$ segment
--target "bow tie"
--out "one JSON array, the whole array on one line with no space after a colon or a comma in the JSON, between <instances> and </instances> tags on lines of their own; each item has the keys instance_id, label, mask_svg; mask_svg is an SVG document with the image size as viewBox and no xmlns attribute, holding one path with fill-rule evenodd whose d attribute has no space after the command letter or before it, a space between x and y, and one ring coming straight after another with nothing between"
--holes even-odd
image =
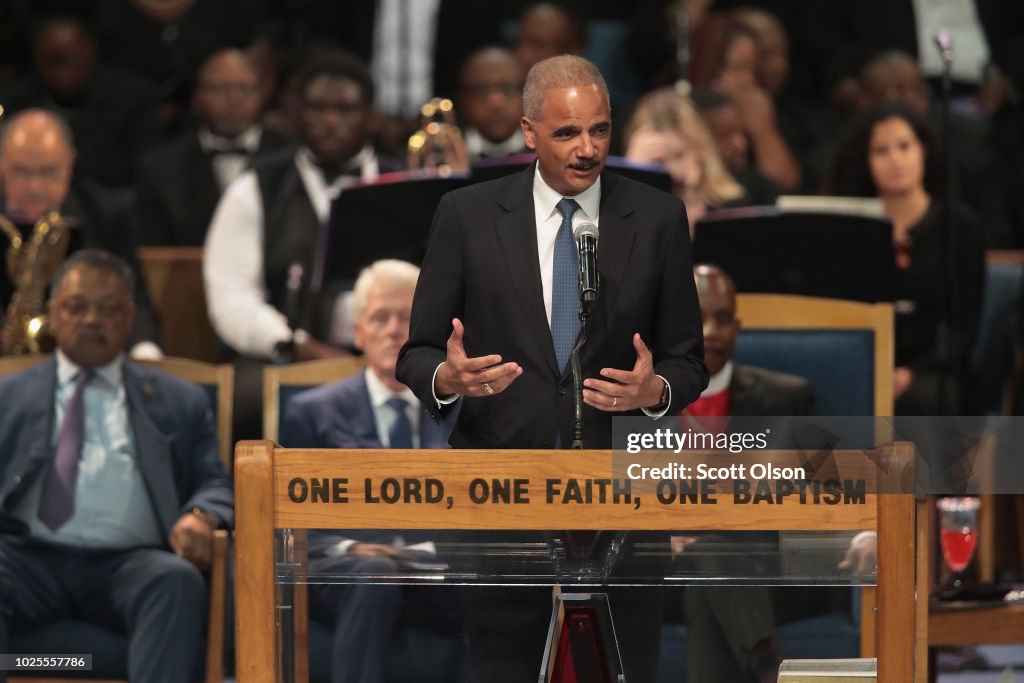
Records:
<instances>
[{"instance_id":1,"label":"bow tie","mask_svg":"<svg viewBox=\"0 0 1024 683\"><path fill-rule=\"evenodd\" d=\"M362 177L362 170L361 166L345 168L340 164L333 164L316 161L315 164L321 171L327 185L332 185L339 177L352 177L358 179Z\"/></svg>"}]
</instances>

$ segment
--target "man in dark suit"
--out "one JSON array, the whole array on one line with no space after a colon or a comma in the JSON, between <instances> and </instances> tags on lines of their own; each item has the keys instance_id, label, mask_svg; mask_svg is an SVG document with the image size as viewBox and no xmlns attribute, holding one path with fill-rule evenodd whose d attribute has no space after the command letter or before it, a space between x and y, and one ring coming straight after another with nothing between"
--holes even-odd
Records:
<instances>
[{"instance_id":1,"label":"man in dark suit","mask_svg":"<svg viewBox=\"0 0 1024 683\"><path fill-rule=\"evenodd\" d=\"M200 69L192 100L198 124L196 128L155 149L144 158L139 173L137 206L140 242L145 245L168 246L201 246L217 203L224 188L248 166L250 158L285 145L288 141L282 134L262 127L258 121L264 104L256 67L244 53L236 49L223 49L208 57Z\"/></svg>"},{"instance_id":2,"label":"man in dark suit","mask_svg":"<svg viewBox=\"0 0 1024 683\"><path fill-rule=\"evenodd\" d=\"M113 252L129 264L135 274L133 295L135 307L134 328L128 342L133 358L160 357L158 324L150 306L148 296L135 255L136 241L128 207L122 199L90 180L74 173L77 156L74 141L67 123L56 113L40 109L27 109L5 120L0 145L0 185L2 189L3 213L24 232L32 228L36 222L56 210L65 220L71 231L68 248L70 252L80 248L98 248ZM0 305L5 311L15 288L7 267L0 267Z\"/></svg>"},{"instance_id":3,"label":"man in dark suit","mask_svg":"<svg viewBox=\"0 0 1024 683\"><path fill-rule=\"evenodd\" d=\"M319 448L446 448L454 414L443 423L435 423L410 391L394 377L398 351L408 337L408 324L418 268L404 261L386 260L374 263L360 274L354 288L355 338L366 359L368 369L350 378L300 393L287 405L281 440L288 447ZM383 683L387 652L401 615L403 595L415 601L415 615L436 622L444 622L445 604L435 588L402 590L399 586L313 583L310 587L312 616L334 627L334 643L331 666L333 683ZM359 531L346 534L339 531L318 531L309 535L310 574L385 574L394 572L402 558L429 557L435 552L430 531Z\"/></svg>"},{"instance_id":4,"label":"man in dark suit","mask_svg":"<svg viewBox=\"0 0 1024 683\"><path fill-rule=\"evenodd\" d=\"M460 448L552 448L572 442L573 389L567 358L579 331L578 254L572 235L573 226L588 222L600 225L600 296L593 310L588 341L582 351L584 443L587 448L611 448L613 414L660 416L689 404L705 385L706 380L684 205L674 197L604 171L611 134L610 106L603 78L593 65L578 57L562 56L539 62L526 78L522 126L527 145L538 153L538 164L512 176L447 194L438 208L413 307L410 337L399 358L397 378L412 389L435 419L445 418L458 395L464 398L451 444ZM640 589L631 599L611 600L616 620L623 625L623 656L628 679L654 680L660 608L655 590ZM543 647L542 638L499 649L476 662L481 681L523 681L537 676ZM533 627L503 628L505 621L489 625L496 639L515 631L528 638ZM541 628L548 617L540 594ZM633 622L617 606L639 617Z\"/></svg>"},{"instance_id":5,"label":"man in dark suit","mask_svg":"<svg viewBox=\"0 0 1024 683\"><path fill-rule=\"evenodd\" d=\"M799 416L813 414L814 390L804 378L755 367L735 364L731 360L741 322L736 313L736 287L727 274L716 266L698 265L693 270L702 315L706 365L711 376L708 387L682 414L702 421L722 416ZM710 586L685 588L684 597L687 631L688 680L697 683L744 679L752 675L759 681L776 681L780 660L773 638L775 620L771 590L761 586ZM717 571L727 575L736 571L735 566L718 566L714 548L724 540L735 542L775 541L775 533L750 535L736 534L673 538L673 548L685 558L701 547L707 555L697 555L698 571L710 575ZM744 557L744 572L759 572L757 555L752 552ZM695 543L687 552L689 542Z\"/></svg>"},{"instance_id":6,"label":"man in dark suit","mask_svg":"<svg viewBox=\"0 0 1024 683\"><path fill-rule=\"evenodd\" d=\"M813 414L814 398L813 390L807 379L756 367L733 364L732 357L741 322L737 316L735 286L729 275L716 266L701 264L694 268L694 278L702 316L705 360L710 376L709 384L699 399L688 406L684 413L695 416L799 416Z\"/></svg>"},{"instance_id":7,"label":"man in dark suit","mask_svg":"<svg viewBox=\"0 0 1024 683\"><path fill-rule=\"evenodd\" d=\"M82 250L71 256L58 273L49 312L59 349L53 359L0 381L0 651L8 652L8 636L57 620L70 619L92 622L129 636L129 679L186 683L190 679L201 653L207 591L201 574L210 564L213 529L233 524L233 494L221 461L209 403L202 389L124 360L123 347L132 326L131 270L115 256L98 250ZM74 643L61 643L54 650L75 652Z\"/></svg>"}]
</instances>

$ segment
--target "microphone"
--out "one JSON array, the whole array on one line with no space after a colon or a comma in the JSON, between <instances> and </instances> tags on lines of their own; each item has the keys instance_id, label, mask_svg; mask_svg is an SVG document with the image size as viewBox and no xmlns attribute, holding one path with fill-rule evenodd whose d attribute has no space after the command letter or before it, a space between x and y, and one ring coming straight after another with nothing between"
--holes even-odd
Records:
<instances>
[{"instance_id":1,"label":"microphone","mask_svg":"<svg viewBox=\"0 0 1024 683\"><path fill-rule=\"evenodd\" d=\"M599 292L599 279L596 260L597 254L598 231L597 226L592 223L583 223L575 228L574 233L579 252L580 271L579 284L579 294L581 303L585 305L591 305L597 300Z\"/></svg>"},{"instance_id":2,"label":"microphone","mask_svg":"<svg viewBox=\"0 0 1024 683\"><path fill-rule=\"evenodd\" d=\"M949 63L953 62L953 43L952 36L947 30L942 30L935 34L933 38L934 43L938 49L944 62Z\"/></svg>"}]
</instances>

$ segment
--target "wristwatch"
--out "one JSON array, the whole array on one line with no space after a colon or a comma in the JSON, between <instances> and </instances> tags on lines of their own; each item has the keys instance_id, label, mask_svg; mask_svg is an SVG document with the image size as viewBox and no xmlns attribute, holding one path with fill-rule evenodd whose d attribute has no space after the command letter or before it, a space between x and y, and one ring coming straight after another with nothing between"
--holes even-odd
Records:
<instances>
[{"instance_id":1,"label":"wristwatch","mask_svg":"<svg viewBox=\"0 0 1024 683\"><path fill-rule=\"evenodd\" d=\"M199 506L191 508L190 513L204 522L213 530L217 529L219 525L219 521L216 516L203 510Z\"/></svg>"},{"instance_id":2,"label":"wristwatch","mask_svg":"<svg viewBox=\"0 0 1024 683\"><path fill-rule=\"evenodd\" d=\"M657 412L667 409L670 398L670 390L668 382L659 376L663 383L663 388L658 403L647 409L653 412Z\"/></svg>"}]
</instances>

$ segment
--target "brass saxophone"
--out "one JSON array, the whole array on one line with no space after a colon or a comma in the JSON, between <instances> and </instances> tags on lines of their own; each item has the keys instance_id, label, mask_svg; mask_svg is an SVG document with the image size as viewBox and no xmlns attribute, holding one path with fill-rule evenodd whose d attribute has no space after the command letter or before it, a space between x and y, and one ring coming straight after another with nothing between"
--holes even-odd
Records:
<instances>
[{"instance_id":1,"label":"brass saxophone","mask_svg":"<svg viewBox=\"0 0 1024 683\"><path fill-rule=\"evenodd\" d=\"M23 355L52 351L53 343L45 310L48 289L54 274L65 259L69 242L69 234L66 222L55 210L38 220L28 238L23 238L16 226L4 216L0 216L0 231L4 232L11 243L7 253L7 269L15 288L5 314L0 332L0 355Z\"/></svg>"},{"instance_id":2,"label":"brass saxophone","mask_svg":"<svg viewBox=\"0 0 1024 683\"><path fill-rule=\"evenodd\" d=\"M456 125L453 102L448 99L435 98L421 106L420 114L420 128L408 139L408 168L414 170L422 169L436 171L441 177L448 177L454 172L464 172L469 170L468 152L460 130Z\"/></svg>"}]
</instances>

